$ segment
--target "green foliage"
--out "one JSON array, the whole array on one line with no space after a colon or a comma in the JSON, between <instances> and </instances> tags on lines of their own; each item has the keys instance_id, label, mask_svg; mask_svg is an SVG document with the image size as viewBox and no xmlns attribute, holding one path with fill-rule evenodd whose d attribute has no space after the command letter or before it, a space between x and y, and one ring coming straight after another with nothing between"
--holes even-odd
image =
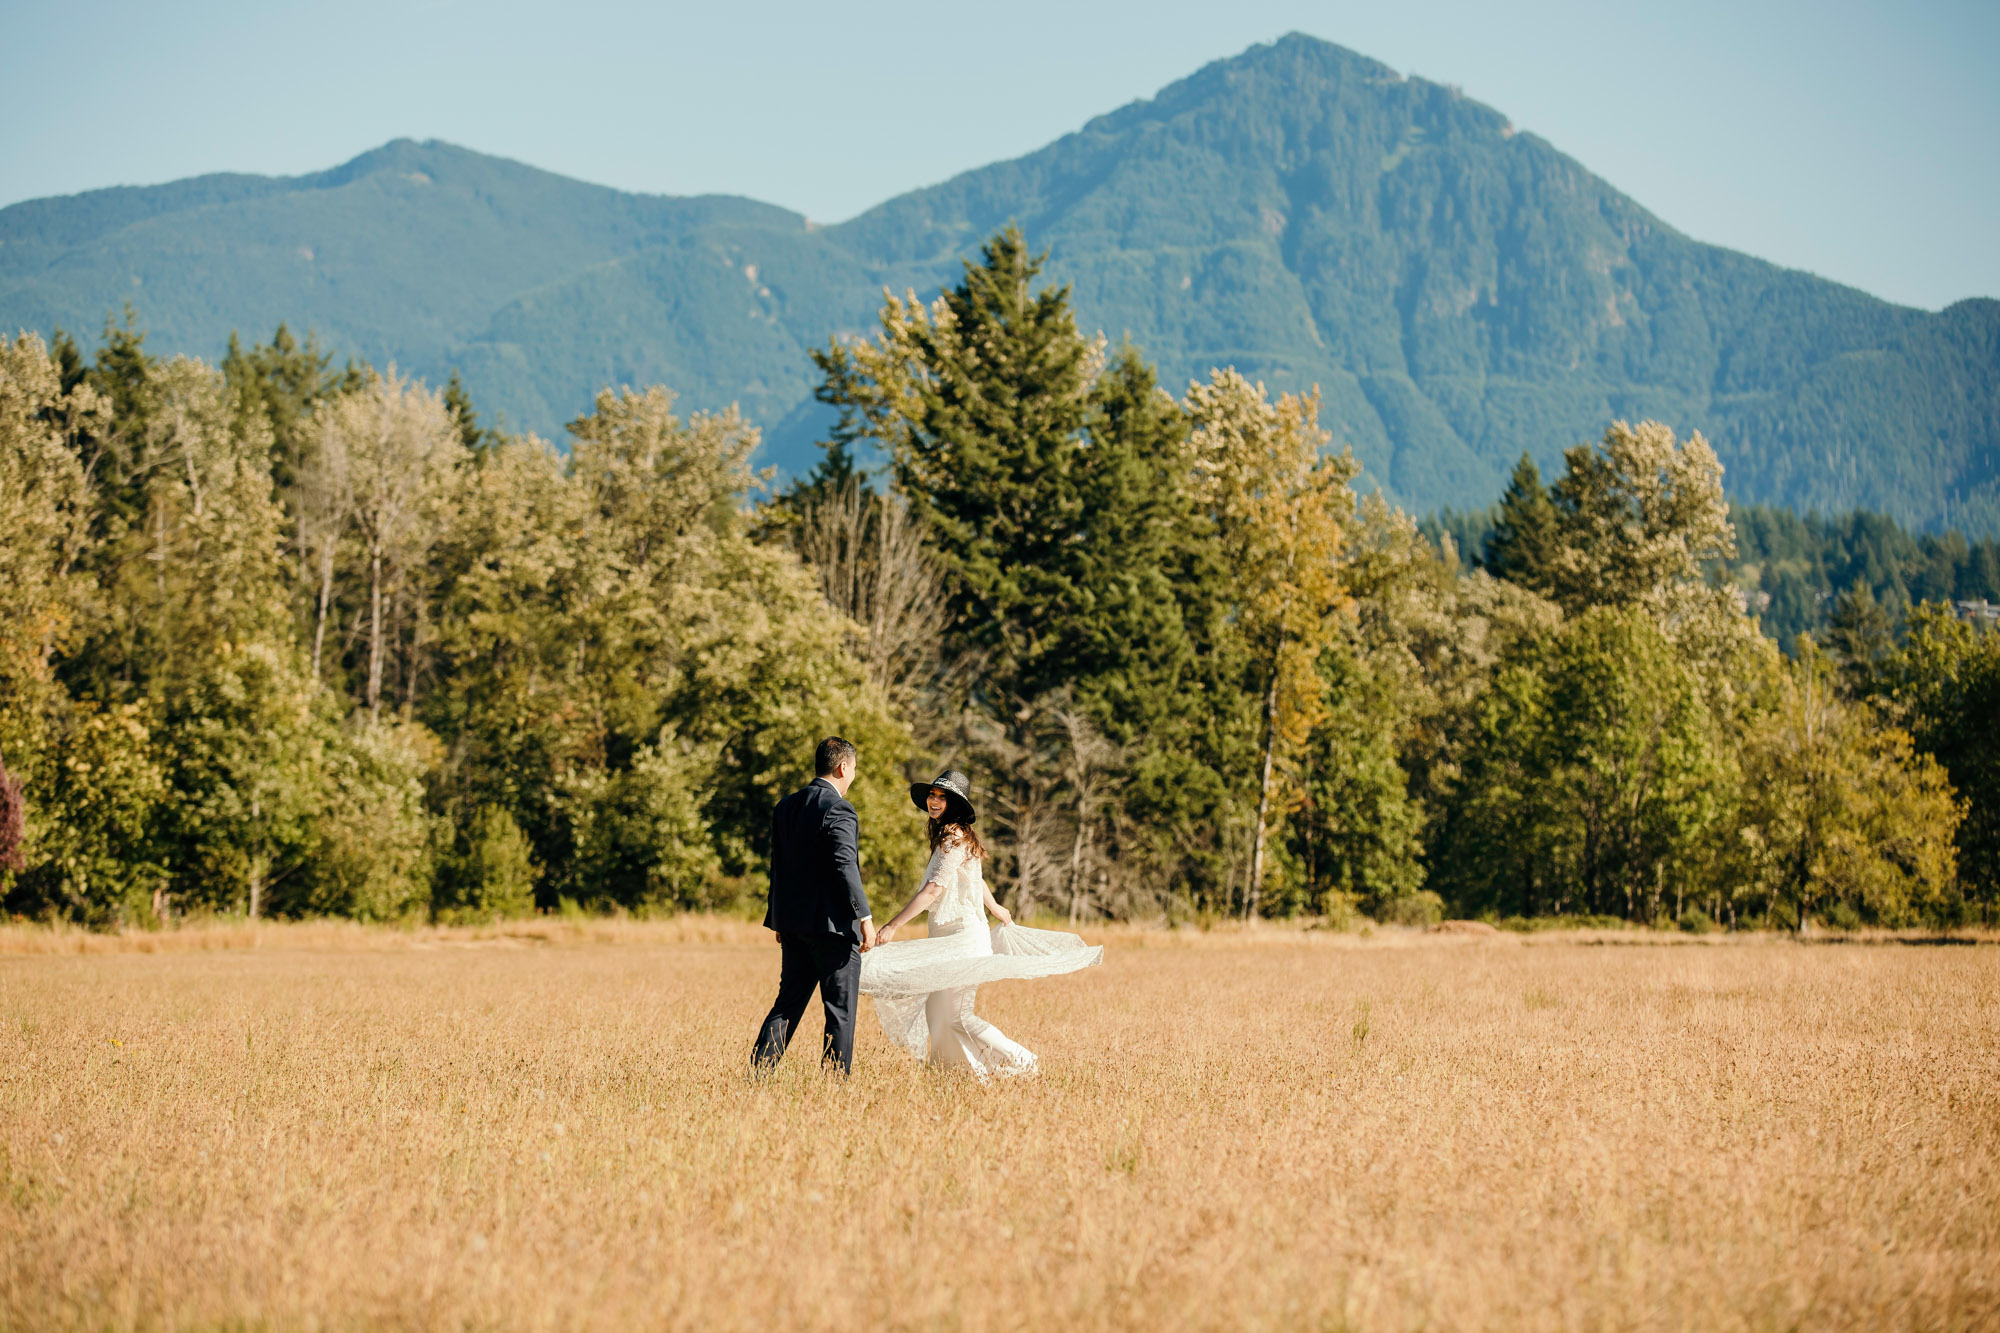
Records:
<instances>
[{"instance_id":1,"label":"green foliage","mask_svg":"<svg viewBox=\"0 0 2000 1333\"><path fill-rule=\"evenodd\" d=\"M55 678L55 655L69 643L89 586L72 569L85 541L89 522L88 481L74 451L78 435L105 427L103 401L31 335L0 344L0 535L0 687L0 770L11 762L13 772L6 778L5 855L0 857L0 887L28 868L31 833L26 788L54 780L63 737L74 720L71 703ZM87 891L61 888L55 896L67 900ZM18 890L9 903L23 901Z\"/></svg>"},{"instance_id":2,"label":"green foliage","mask_svg":"<svg viewBox=\"0 0 2000 1333\"><path fill-rule=\"evenodd\" d=\"M1912 612L1905 646L1888 657L1877 679L1877 688L1908 727L1917 749L1940 763L1956 793L1967 802L1966 816L1957 831L1958 872L1965 897L1989 914L2000 901L2000 633L1960 621L1944 606L1928 603Z\"/></svg>"},{"instance_id":3,"label":"green foliage","mask_svg":"<svg viewBox=\"0 0 2000 1333\"><path fill-rule=\"evenodd\" d=\"M821 473L755 513L757 432L738 411L681 413L666 389L606 389L570 428L571 450L484 430L469 392L356 366L336 376L312 339L233 349L224 370L151 356L133 320L111 327L95 360L27 337L0 347L0 769L19 780L20 838L0 848L6 909L106 924L165 921L180 911L486 921L531 911L730 909L764 866L772 803L806 780L814 742L836 732L859 744L864 871L878 896L914 883L926 851L903 784L946 763L972 771L995 878L1025 911L1210 917L1222 910L1429 925L1449 910L1495 918L1717 924L1946 924L1990 916L1995 893L2000 638L1933 606L1910 614L1904 643L1872 573L1832 609L1833 658L1805 640L1788 660L1756 637L1715 452L1657 422L1616 423L1549 482L1523 457L1491 533L1459 525L1488 567L1470 570L1378 495L1357 501L1353 458L1324 450L1333 396L1279 393L1222 369L1174 401L1130 343L1107 361L1017 230L1006 229L936 304L890 298L877 336L822 350L820 399L839 414ZM1913 548L1955 577L1979 561L1949 543ZM888 459L886 494L863 489L867 450Z\"/></svg>"},{"instance_id":4,"label":"green foliage","mask_svg":"<svg viewBox=\"0 0 2000 1333\"><path fill-rule=\"evenodd\" d=\"M475 923L528 916L533 910L537 872L530 843L508 809L491 805L479 807L458 832L458 844L441 858L433 898L434 911L439 920L452 923Z\"/></svg>"},{"instance_id":5,"label":"green foliage","mask_svg":"<svg viewBox=\"0 0 2000 1333\"><path fill-rule=\"evenodd\" d=\"M1894 620L1889 609L1876 600L1867 584L1849 586L1837 599L1825 638L1827 645L1838 661L1848 692L1858 695L1871 692L1876 676L1896 646Z\"/></svg>"},{"instance_id":6,"label":"green foliage","mask_svg":"<svg viewBox=\"0 0 2000 1333\"><path fill-rule=\"evenodd\" d=\"M682 746L670 731L637 751L630 765L617 773L587 770L574 774L564 794L577 853L572 872L586 903L613 904L629 908L702 908L715 906L721 867L701 805L701 795L715 783L715 755Z\"/></svg>"},{"instance_id":7,"label":"green foliage","mask_svg":"<svg viewBox=\"0 0 2000 1333\"><path fill-rule=\"evenodd\" d=\"M1261 702L1259 752L1244 913L1253 916L1260 910L1266 847L1274 803L1284 801L1279 763L1288 779L1294 759L1327 714L1327 685L1318 665L1340 639L1354 605L1345 578L1349 526L1356 506L1350 485L1356 470L1351 456L1322 454L1328 438L1318 423L1319 396L1285 395L1271 404L1262 385L1252 386L1233 371L1216 371L1208 384L1190 385L1187 406L1193 427L1185 459L1190 488L1224 567L1218 589L1228 631L1249 671L1245 683Z\"/></svg>"},{"instance_id":8,"label":"green foliage","mask_svg":"<svg viewBox=\"0 0 2000 1333\"><path fill-rule=\"evenodd\" d=\"M1436 924L1444 918L1445 903L1437 893L1427 890L1420 891L1398 897L1385 903L1379 911L1379 919L1388 924L1418 927Z\"/></svg>"},{"instance_id":9,"label":"green foliage","mask_svg":"<svg viewBox=\"0 0 2000 1333\"><path fill-rule=\"evenodd\" d=\"M1208 553L1198 551L1197 525L1174 463L1184 446L1189 425L1182 407L1160 388L1154 368L1127 342L1094 383L1084 445L1072 476L1081 523L1067 537L1067 554L1082 604L1064 632L1062 650L1071 664L1069 674L1092 717L1121 743L1172 723L1198 648L1187 623L1208 613L1203 592L1214 585Z\"/></svg>"},{"instance_id":10,"label":"green foliage","mask_svg":"<svg viewBox=\"0 0 2000 1333\"><path fill-rule=\"evenodd\" d=\"M162 706L162 751L174 800L164 806L156 837L180 881L185 903L257 916L269 910L270 896L320 857L330 745L338 727L328 698L314 687L292 647L223 642L211 664L175 689Z\"/></svg>"},{"instance_id":11,"label":"green foliage","mask_svg":"<svg viewBox=\"0 0 2000 1333\"><path fill-rule=\"evenodd\" d=\"M1000 812L1019 892L1032 897L1037 855L1030 833L1052 777L1037 727L1064 699L1080 702L1092 728L1122 742L1170 728L1196 651L1183 621L1202 591L1175 577L1201 565L1189 552L1194 530L1178 471L1186 426L1179 408L1158 390L1153 371L1128 347L1107 371L1100 348L1078 332L1066 287L1035 288L1044 258L1032 255L1017 228L992 237L956 285L931 306L891 296L883 308L878 339L835 344L813 354L824 378L817 396L840 412L821 485L838 475L854 442L868 440L887 454L899 493L942 569L957 652L979 662L965 700L989 735L987 776L1007 794Z\"/></svg>"},{"instance_id":12,"label":"green foliage","mask_svg":"<svg viewBox=\"0 0 2000 1333\"><path fill-rule=\"evenodd\" d=\"M0 753L22 781L21 869L0 871L8 908L103 922L164 919L177 911L493 919L565 897L602 906L712 906L725 881L762 865L770 802L805 778L813 743L830 728L852 737L889 778L855 792L878 809L863 848L871 874L912 875L922 854L912 820L882 801L906 759L909 737L854 654L856 627L831 614L814 578L789 555L754 542L742 510L756 435L734 412L678 419L664 390L608 392L576 427L571 456L485 433L461 384L447 398L392 372L328 374L329 357L280 330L268 347L234 348L223 375L191 361L156 362L132 323L112 327L96 363L72 366L30 337L0 349L0 517L9 519L0 553Z\"/></svg>"},{"instance_id":13,"label":"green foliage","mask_svg":"<svg viewBox=\"0 0 2000 1333\"><path fill-rule=\"evenodd\" d=\"M238 335L232 330L220 368L235 401L240 431L267 429L272 440L271 473L281 491L297 485L300 463L311 453L310 420L314 406L331 394L358 389L363 374L352 362L340 373L330 371L331 356L320 349L312 336L302 348L281 322L268 343L243 350Z\"/></svg>"},{"instance_id":14,"label":"green foliage","mask_svg":"<svg viewBox=\"0 0 2000 1333\"><path fill-rule=\"evenodd\" d=\"M1525 588L1544 593L1554 590L1558 561L1557 512L1531 455L1524 453L1514 470L1483 543L1483 564L1491 573Z\"/></svg>"},{"instance_id":15,"label":"green foliage","mask_svg":"<svg viewBox=\"0 0 2000 1333\"><path fill-rule=\"evenodd\" d=\"M1731 505L1729 516L1737 547L1736 555L1720 562L1729 582L1742 589L1763 633L1788 651L1802 633L1810 634L1849 661L1857 651L1878 659L1906 607L1927 601L2000 603L2000 539L1968 540L1961 532L1915 535L1884 514L1858 511L1833 516L1803 515L1765 505ZM1476 510L1444 510L1424 518L1421 528L1434 543L1449 538L1465 563L1505 577L1490 553L1501 511L1497 506ZM1855 632L1864 636L1866 647L1848 640Z\"/></svg>"},{"instance_id":16,"label":"green foliage","mask_svg":"<svg viewBox=\"0 0 2000 1333\"><path fill-rule=\"evenodd\" d=\"M22 772L26 811L25 868L13 881L5 904L10 911L67 916L94 925L118 925L138 914L167 880L152 833L156 812L167 804L169 794L142 708L136 704L102 708L80 701L61 707Z\"/></svg>"},{"instance_id":17,"label":"green foliage","mask_svg":"<svg viewBox=\"0 0 2000 1333\"><path fill-rule=\"evenodd\" d=\"M1329 680L1330 707L1298 757L1299 806L1284 828L1290 864L1297 876L1289 903L1281 888L1272 891L1272 911L1283 912L1287 906L1320 911L1344 898L1378 919L1391 919L1398 903L1424 888L1424 809L1409 791L1409 779L1400 759L1397 722L1407 703L1398 697L1398 681L1355 651L1327 652L1319 667Z\"/></svg>"},{"instance_id":18,"label":"green foliage","mask_svg":"<svg viewBox=\"0 0 2000 1333\"><path fill-rule=\"evenodd\" d=\"M1704 843L1726 811L1735 782L1731 756L1718 738L1697 678L1650 619L1638 610L1594 606L1544 639L1526 644L1502 667L1478 710L1478 728L1446 827L1437 878L1472 912L1519 916L1582 910L1650 920L1660 915L1669 886L1695 867Z\"/></svg>"},{"instance_id":19,"label":"green foliage","mask_svg":"<svg viewBox=\"0 0 2000 1333\"><path fill-rule=\"evenodd\" d=\"M736 413L678 418L670 395L660 390L601 394L596 412L572 425L575 447L567 462L536 441L505 442L459 474L459 490L436 548L440 606L435 648L439 681L418 709L450 755L435 783L456 808L503 808L528 838L539 873L538 901L645 907L712 906L723 879L762 867L771 803L808 779L812 745L831 731L856 741L866 771L900 772L910 738L851 652L855 628L831 613L813 580L790 555L755 543L737 506L751 483L746 461L757 437ZM912 873L920 849L907 820L864 820L864 863L872 875ZM864 809L872 786L864 777L853 796Z\"/></svg>"},{"instance_id":20,"label":"green foliage","mask_svg":"<svg viewBox=\"0 0 2000 1333\"><path fill-rule=\"evenodd\" d=\"M884 308L879 342L832 346L814 354L825 378L820 397L865 424L866 433L887 451L900 489L950 579L951 611L987 662L980 687L997 695L996 706L1013 712L1070 672L1064 634L1089 597L1071 553L1087 520L1078 486L1079 474L1098 451L1087 448L1096 354L1077 329L1066 288L1033 289L1045 257L1031 256L1017 228L988 241L977 264L966 262L962 280L932 307L892 297Z\"/></svg>"},{"instance_id":21,"label":"green foliage","mask_svg":"<svg viewBox=\"0 0 2000 1333\"><path fill-rule=\"evenodd\" d=\"M1648 421L1634 427L1615 421L1597 446L1579 445L1565 452L1565 471L1549 489L1554 509L1554 551L1546 589L1571 614L1590 606L1654 604L1669 618L1687 614L1681 603L1703 591L1705 569L1735 552L1721 483L1722 467L1698 433L1682 444L1665 425Z\"/></svg>"},{"instance_id":22,"label":"green foliage","mask_svg":"<svg viewBox=\"0 0 2000 1333\"><path fill-rule=\"evenodd\" d=\"M442 401L457 431L463 448L476 459L481 459L505 438L499 430L481 426L477 409L457 370L453 370L443 392Z\"/></svg>"},{"instance_id":23,"label":"green foliage","mask_svg":"<svg viewBox=\"0 0 2000 1333\"><path fill-rule=\"evenodd\" d=\"M1925 602L1982 601L2000 603L2000 540L1970 541L1959 532L1917 536L1885 514L1859 511L1832 516L1796 514L1764 506L1738 506L1731 511L1740 551L1730 566L1730 577L1747 591L1766 633L1788 647L1800 633L1810 633L1847 654L1854 647L1827 637L1841 608L1863 595L1897 621L1905 608ZM1871 645L1879 649L1879 629L1870 629Z\"/></svg>"},{"instance_id":24,"label":"green foliage","mask_svg":"<svg viewBox=\"0 0 2000 1333\"><path fill-rule=\"evenodd\" d=\"M1807 642L1795 662L1781 666L1775 702L1755 715L1741 747L1744 775L1739 854L1745 859L1740 892L1765 895L1802 931L1815 912L1842 924L1908 925L1945 916L1954 887L1954 836L1962 813L1943 771L1931 757L1914 753L1909 735L1880 722L1870 704L1845 701L1835 688L1832 664Z\"/></svg>"},{"instance_id":25,"label":"green foliage","mask_svg":"<svg viewBox=\"0 0 2000 1333\"><path fill-rule=\"evenodd\" d=\"M283 906L296 914L337 915L368 921L400 921L422 917L430 908L434 837L431 817L426 813L424 776L435 760L422 729L405 724L372 722L358 716L343 727L328 752L323 805L317 820L313 859L291 887Z\"/></svg>"}]
</instances>

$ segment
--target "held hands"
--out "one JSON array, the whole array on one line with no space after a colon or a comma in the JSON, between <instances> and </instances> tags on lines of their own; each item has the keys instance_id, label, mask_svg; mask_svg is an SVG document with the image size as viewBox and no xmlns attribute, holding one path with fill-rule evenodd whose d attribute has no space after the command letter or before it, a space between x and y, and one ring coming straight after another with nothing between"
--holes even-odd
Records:
<instances>
[{"instance_id":1,"label":"held hands","mask_svg":"<svg viewBox=\"0 0 2000 1333\"><path fill-rule=\"evenodd\" d=\"M876 936L874 941L876 945L886 944L892 941L898 928L893 925L882 928Z\"/></svg>"},{"instance_id":2,"label":"held hands","mask_svg":"<svg viewBox=\"0 0 2000 1333\"><path fill-rule=\"evenodd\" d=\"M863 936L859 951L864 953L869 951L881 942L886 942L891 932L886 930L879 934L871 919L866 919L861 923Z\"/></svg>"}]
</instances>

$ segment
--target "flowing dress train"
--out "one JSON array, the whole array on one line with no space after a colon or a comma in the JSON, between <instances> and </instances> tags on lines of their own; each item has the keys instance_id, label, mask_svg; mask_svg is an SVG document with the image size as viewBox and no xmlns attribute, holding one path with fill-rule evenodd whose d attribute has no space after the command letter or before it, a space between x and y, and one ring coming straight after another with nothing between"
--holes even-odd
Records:
<instances>
[{"instance_id":1,"label":"flowing dress train","mask_svg":"<svg viewBox=\"0 0 2000 1333\"><path fill-rule=\"evenodd\" d=\"M940 884L941 891L930 907L930 938L882 944L862 956L860 991L873 999L877 1015L892 1042L934 1065L966 1069L981 1077L1022 1075L1034 1071L1037 1056L973 1012L977 988L990 981L1051 977L1101 963L1103 946L1088 946L1076 935L1017 926L989 928L985 910L985 889L979 861L960 844L938 848L921 882Z\"/></svg>"}]
</instances>

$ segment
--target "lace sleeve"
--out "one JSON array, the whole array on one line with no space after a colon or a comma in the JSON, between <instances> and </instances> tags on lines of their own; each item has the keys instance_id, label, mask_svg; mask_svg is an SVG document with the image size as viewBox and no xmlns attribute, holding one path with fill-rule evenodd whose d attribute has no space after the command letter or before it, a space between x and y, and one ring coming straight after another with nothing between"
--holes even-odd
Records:
<instances>
[{"instance_id":1,"label":"lace sleeve","mask_svg":"<svg viewBox=\"0 0 2000 1333\"><path fill-rule=\"evenodd\" d=\"M967 851L962 841L952 841L940 846L935 852L925 873L924 884L936 882L948 890L952 888L967 858Z\"/></svg>"},{"instance_id":2,"label":"lace sleeve","mask_svg":"<svg viewBox=\"0 0 2000 1333\"><path fill-rule=\"evenodd\" d=\"M964 842L955 842L939 848L926 875L926 883L935 882L940 886L938 894L928 907L931 922L934 928L965 921L980 911L977 901L976 874L967 870L972 863Z\"/></svg>"}]
</instances>

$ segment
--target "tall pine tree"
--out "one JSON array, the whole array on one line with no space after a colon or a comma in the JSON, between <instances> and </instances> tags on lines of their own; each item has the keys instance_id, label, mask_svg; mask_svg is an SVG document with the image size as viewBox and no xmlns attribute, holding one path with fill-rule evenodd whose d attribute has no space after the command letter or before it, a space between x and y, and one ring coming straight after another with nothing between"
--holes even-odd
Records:
<instances>
[{"instance_id":1,"label":"tall pine tree","mask_svg":"<svg viewBox=\"0 0 2000 1333\"><path fill-rule=\"evenodd\" d=\"M980 688L997 717L1018 715L1046 691L1076 680L1075 622L1101 602L1095 583L1132 577L1099 538L1119 492L1128 485L1131 446L1107 424L1160 410L1144 403L1129 413L1098 402L1099 349L1079 334L1066 287L1034 289L1044 258L1030 253L1018 229L1010 227L983 246L980 263L966 263L964 279L932 305L891 297L883 312L882 336L814 353L824 379L818 395L843 413L833 456L844 461L854 440L871 438L888 452L892 476L949 577L952 616L985 664Z\"/></svg>"},{"instance_id":2,"label":"tall pine tree","mask_svg":"<svg viewBox=\"0 0 2000 1333\"><path fill-rule=\"evenodd\" d=\"M888 299L877 339L836 344L814 355L823 377L817 396L842 414L829 451L831 467L846 468L855 443L867 439L885 450L893 479L946 574L959 645L979 660L967 701L1002 737L991 775L1009 809L1027 811L1045 774L1043 714L1080 704L1095 725L1119 741L1150 735L1183 711L1177 699L1190 690L1190 648L1174 572L1190 564L1182 549L1191 530L1181 474L1185 418L1135 351L1126 347L1107 371L1100 343L1079 333L1066 287L1036 287L1043 261L1011 226L987 243L958 284L927 307L913 297Z\"/></svg>"},{"instance_id":3,"label":"tall pine tree","mask_svg":"<svg viewBox=\"0 0 2000 1333\"><path fill-rule=\"evenodd\" d=\"M1495 576L1536 591L1547 592L1551 586L1558 543L1556 510L1532 457L1524 452L1514 469L1499 508L1493 530L1485 542L1484 561L1487 569Z\"/></svg>"}]
</instances>

